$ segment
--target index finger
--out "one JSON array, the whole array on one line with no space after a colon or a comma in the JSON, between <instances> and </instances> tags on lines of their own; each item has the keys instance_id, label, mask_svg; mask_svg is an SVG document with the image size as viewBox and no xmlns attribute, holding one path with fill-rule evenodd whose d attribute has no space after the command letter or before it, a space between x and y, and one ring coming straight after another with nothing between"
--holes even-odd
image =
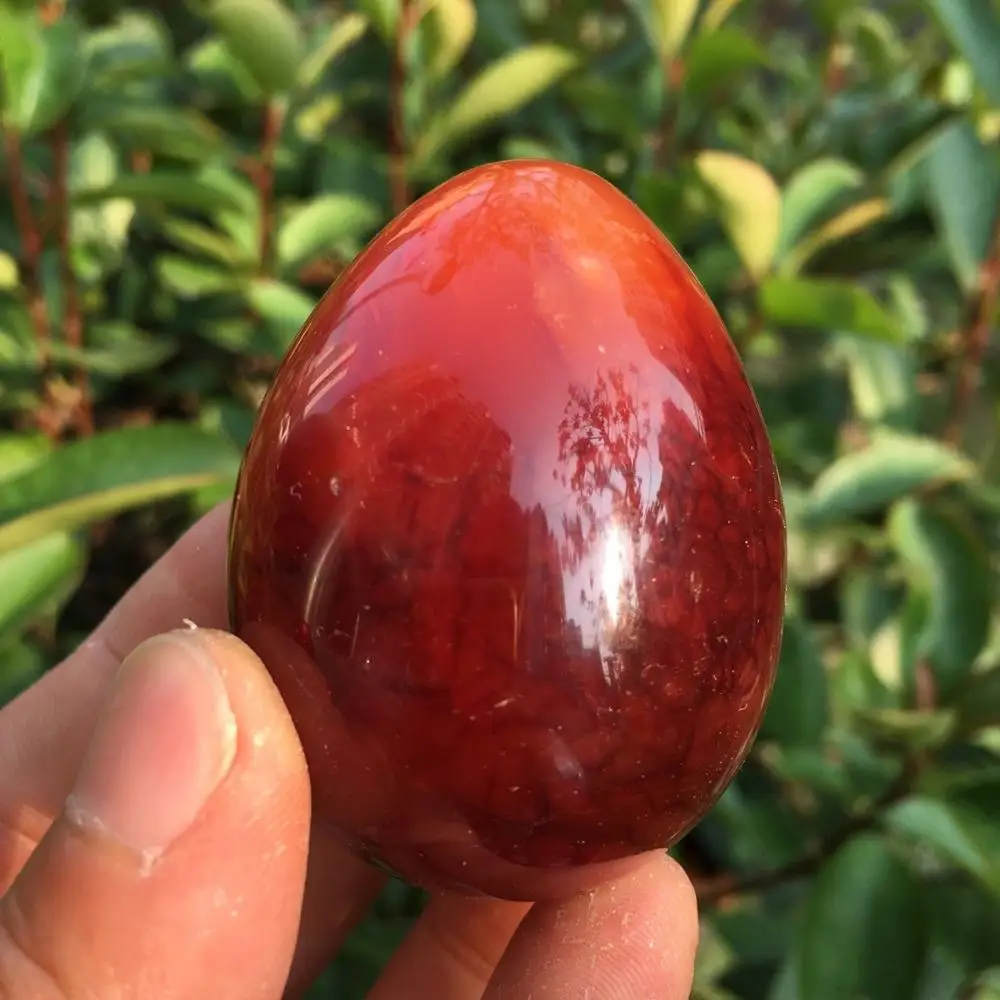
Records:
<instances>
[{"instance_id":1,"label":"index finger","mask_svg":"<svg viewBox=\"0 0 1000 1000\"><path fill-rule=\"evenodd\" d=\"M520 925L490 981L482 1000L530 997L540 1000L572 1000L589 995L613 1000L687 1000L691 992L699 930L695 891L681 867L663 852L630 873L592 891L561 902L536 905Z\"/></svg>"}]
</instances>

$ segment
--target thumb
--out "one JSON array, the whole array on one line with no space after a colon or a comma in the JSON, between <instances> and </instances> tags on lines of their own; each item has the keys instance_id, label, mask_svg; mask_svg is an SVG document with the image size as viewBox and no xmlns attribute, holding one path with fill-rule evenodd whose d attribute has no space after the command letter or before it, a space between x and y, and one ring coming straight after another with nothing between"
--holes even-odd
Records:
<instances>
[{"instance_id":1,"label":"thumb","mask_svg":"<svg viewBox=\"0 0 1000 1000\"><path fill-rule=\"evenodd\" d=\"M222 633L196 630L166 634L143 643L122 664L63 811L0 902L0 998L71 1000L94 997L176 1000L280 997L294 950L305 875L309 821L308 779L300 747L280 697L256 656L234 637Z\"/></svg>"}]
</instances>

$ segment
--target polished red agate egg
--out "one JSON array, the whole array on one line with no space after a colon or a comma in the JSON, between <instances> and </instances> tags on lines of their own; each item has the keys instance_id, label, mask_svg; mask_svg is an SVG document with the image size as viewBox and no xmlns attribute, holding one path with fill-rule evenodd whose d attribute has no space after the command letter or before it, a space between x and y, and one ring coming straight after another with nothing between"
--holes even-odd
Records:
<instances>
[{"instance_id":1,"label":"polished red agate egg","mask_svg":"<svg viewBox=\"0 0 1000 1000\"><path fill-rule=\"evenodd\" d=\"M710 300L672 246L634 204L607 182L580 168L550 162L514 161L485 165L455 177L407 209L383 231L324 296L291 348L261 408L239 479L231 527L230 586L232 627L266 662L293 716L309 763L316 814L356 851L419 884L521 899L545 898L587 889L629 866L639 854L671 845L711 807L741 764L761 721L779 651L785 580L785 527L778 479L763 420L737 354Z\"/></svg>"}]
</instances>

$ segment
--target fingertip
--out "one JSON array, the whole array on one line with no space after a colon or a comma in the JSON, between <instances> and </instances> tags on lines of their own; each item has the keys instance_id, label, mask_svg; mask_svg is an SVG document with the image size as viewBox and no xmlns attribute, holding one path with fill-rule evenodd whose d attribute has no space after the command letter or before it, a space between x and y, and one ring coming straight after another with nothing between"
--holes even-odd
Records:
<instances>
[{"instance_id":1,"label":"fingertip","mask_svg":"<svg viewBox=\"0 0 1000 1000\"><path fill-rule=\"evenodd\" d=\"M523 922L490 983L484 1000L498 1000L509 995L529 995L548 1000L569 1000L586 994L587 989L609 1000L685 1000L690 996L698 938L697 903L693 887L681 867L664 853L656 853L624 875L588 893L556 903L537 904Z\"/></svg>"}]
</instances>

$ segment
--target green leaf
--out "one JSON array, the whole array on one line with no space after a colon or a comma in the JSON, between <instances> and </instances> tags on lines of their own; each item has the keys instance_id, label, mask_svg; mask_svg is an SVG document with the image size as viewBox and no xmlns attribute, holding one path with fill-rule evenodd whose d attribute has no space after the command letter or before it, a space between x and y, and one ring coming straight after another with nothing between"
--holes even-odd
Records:
<instances>
[{"instance_id":1,"label":"green leaf","mask_svg":"<svg viewBox=\"0 0 1000 1000\"><path fill-rule=\"evenodd\" d=\"M265 322L273 337L275 354L279 356L285 352L315 307L316 302L306 294L289 285L269 279L258 279L251 284L247 292L248 299L253 309Z\"/></svg>"},{"instance_id":2,"label":"green leaf","mask_svg":"<svg viewBox=\"0 0 1000 1000\"><path fill-rule=\"evenodd\" d=\"M863 996L883 1000L913 1000L923 968L927 931L919 885L905 865L892 854L881 836L862 835L849 842L823 867L810 892L794 956L800 996L812 1000L857 1000Z\"/></svg>"},{"instance_id":3,"label":"green leaf","mask_svg":"<svg viewBox=\"0 0 1000 1000\"><path fill-rule=\"evenodd\" d=\"M0 484L18 475L39 462L52 448L52 442L42 434L26 433L9 433L0 435Z\"/></svg>"},{"instance_id":4,"label":"green leaf","mask_svg":"<svg viewBox=\"0 0 1000 1000\"><path fill-rule=\"evenodd\" d=\"M89 85L110 89L138 79L146 79L167 72L171 68L172 56L169 33L156 13L122 10L114 22L106 27L89 31L85 40Z\"/></svg>"},{"instance_id":5,"label":"green leaf","mask_svg":"<svg viewBox=\"0 0 1000 1000\"><path fill-rule=\"evenodd\" d=\"M296 18L281 0L215 0L209 11L209 15L222 35L231 53L247 70L264 93L274 95L289 90L294 84L304 56L304 45Z\"/></svg>"},{"instance_id":6,"label":"green leaf","mask_svg":"<svg viewBox=\"0 0 1000 1000\"><path fill-rule=\"evenodd\" d=\"M0 646L0 706L4 705L35 682L45 671L46 663L38 644L18 639Z\"/></svg>"},{"instance_id":7,"label":"green leaf","mask_svg":"<svg viewBox=\"0 0 1000 1000\"><path fill-rule=\"evenodd\" d=\"M986 816L968 803L918 796L901 802L888 811L884 818L885 827L896 834L914 840L934 850L939 856L969 873L991 892L1000 897L1000 836L996 823L997 815Z\"/></svg>"},{"instance_id":8,"label":"green leaf","mask_svg":"<svg viewBox=\"0 0 1000 1000\"><path fill-rule=\"evenodd\" d=\"M114 321L99 321L88 326L88 342L81 348L62 342L54 342L48 346L46 356L56 367L83 370L95 374L113 378L153 370L175 353L177 344L164 337L154 337L137 329L126 323ZM42 371L45 366L44 359L36 344L32 344L19 358L9 361L0 360L0 370Z\"/></svg>"},{"instance_id":9,"label":"green leaf","mask_svg":"<svg viewBox=\"0 0 1000 1000\"><path fill-rule=\"evenodd\" d=\"M0 291L10 291L16 289L19 285L19 272L17 262L11 255L4 252L0 252Z\"/></svg>"},{"instance_id":10,"label":"green leaf","mask_svg":"<svg viewBox=\"0 0 1000 1000\"><path fill-rule=\"evenodd\" d=\"M443 79L457 66L473 41L477 24L476 8L473 0L430 0L431 6L420 22L428 47L427 71L433 79Z\"/></svg>"},{"instance_id":11,"label":"green leaf","mask_svg":"<svg viewBox=\"0 0 1000 1000\"><path fill-rule=\"evenodd\" d=\"M570 50L551 44L538 44L526 47L502 57L489 65L465 87L449 107L435 117L422 137L418 140L414 153L414 169L419 170L447 148L496 120L516 112L549 89L579 65L579 58Z\"/></svg>"},{"instance_id":12,"label":"green leaf","mask_svg":"<svg viewBox=\"0 0 1000 1000\"><path fill-rule=\"evenodd\" d=\"M775 740L785 746L815 746L821 742L827 720L827 680L819 646L813 633L806 621L799 614L786 615L780 658L775 680L761 732L762 738Z\"/></svg>"},{"instance_id":13,"label":"green leaf","mask_svg":"<svg viewBox=\"0 0 1000 1000\"><path fill-rule=\"evenodd\" d=\"M242 202L223 186L212 182L206 177L196 177L188 173L160 170L145 174L130 174L122 176L109 184L82 190L73 195L74 205L97 205L113 199L124 199L143 207L161 209L168 208L213 211L231 210L240 211Z\"/></svg>"},{"instance_id":14,"label":"green leaf","mask_svg":"<svg viewBox=\"0 0 1000 1000\"><path fill-rule=\"evenodd\" d=\"M661 60L665 62L671 59L680 51L687 39L699 7L699 0L650 0L651 7L650 12L651 26Z\"/></svg>"},{"instance_id":15,"label":"green leaf","mask_svg":"<svg viewBox=\"0 0 1000 1000\"><path fill-rule=\"evenodd\" d=\"M142 505L235 477L240 455L226 439L183 424L162 423L157 425L111 431L59 447L20 475L6 482L0 498L0 554L22 547L57 531L72 531L84 525Z\"/></svg>"},{"instance_id":16,"label":"green leaf","mask_svg":"<svg viewBox=\"0 0 1000 1000\"><path fill-rule=\"evenodd\" d=\"M946 709L934 711L913 711L891 708L874 708L862 707L856 711L854 720L860 733L874 742L889 744L895 749L904 749L908 752L938 749L950 739L956 730L957 716L955 712Z\"/></svg>"},{"instance_id":17,"label":"green leaf","mask_svg":"<svg viewBox=\"0 0 1000 1000\"><path fill-rule=\"evenodd\" d=\"M890 202L884 198L871 198L859 202L844 210L818 227L791 250L782 262L782 273L795 274L802 270L807 262L821 250L836 242L864 231L890 214L891 208Z\"/></svg>"},{"instance_id":18,"label":"green leaf","mask_svg":"<svg viewBox=\"0 0 1000 1000\"><path fill-rule=\"evenodd\" d=\"M355 6L359 8L372 24L376 32L383 42L390 45L394 39L399 18L400 0L356 0Z\"/></svg>"},{"instance_id":19,"label":"green leaf","mask_svg":"<svg viewBox=\"0 0 1000 1000\"><path fill-rule=\"evenodd\" d=\"M724 23L742 0L709 0L703 13L699 27L700 32L708 34L719 30Z\"/></svg>"},{"instance_id":20,"label":"green leaf","mask_svg":"<svg viewBox=\"0 0 1000 1000\"><path fill-rule=\"evenodd\" d=\"M769 321L783 326L812 328L848 333L891 343L902 341L902 332L895 318L883 308L871 294L857 285L832 279L774 276L767 279L760 287L758 300L761 311Z\"/></svg>"},{"instance_id":21,"label":"green leaf","mask_svg":"<svg viewBox=\"0 0 1000 1000\"><path fill-rule=\"evenodd\" d=\"M297 86L302 89L309 89L319 84L325 72L344 52L363 37L369 26L368 19L358 12L350 12L338 18L330 26L325 38L304 60L297 74Z\"/></svg>"},{"instance_id":22,"label":"green leaf","mask_svg":"<svg viewBox=\"0 0 1000 1000\"><path fill-rule=\"evenodd\" d=\"M842 204L844 197L862 186L864 175L859 168L843 160L832 158L821 158L803 167L790 178L782 193L781 223L777 251L778 258L782 258L820 221L827 217L830 211Z\"/></svg>"},{"instance_id":23,"label":"green leaf","mask_svg":"<svg viewBox=\"0 0 1000 1000\"><path fill-rule=\"evenodd\" d=\"M973 478L975 470L970 462L951 448L933 439L882 431L874 435L866 447L842 456L821 473L813 485L803 516L804 523L814 526L875 513L919 489Z\"/></svg>"},{"instance_id":24,"label":"green leaf","mask_svg":"<svg viewBox=\"0 0 1000 1000\"><path fill-rule=\"evenodd\" d=\"M957 49L970 64L983 91L994 104L1000 106L1000 15L991 0L928 0L929 5Z\"/></svg>"},{"instance_id":25,"label":"green leaf","mask_svg":"<svg viewBox=\"0 0 1000 1000\"><path fill-rule=\"evenodd\" d=\"M182 219L171 218L163 221L162 228L165 235L180 247L195 255L201 255L229 267L238 268L253 263L253 258L245 253L240 245L228 236L220 233L212 228Z\"/></svg>"},{"instance_id":26,"label":"green leaf","mask_svg":"<svg viewBox=\"0 0 1000 1000\"><path fill-rule=\"evenodd\" d=\"M123 106L119 103L102 108L102 113L88 116L92 127L101 129L132 149L163 155L172 159L200 162L229 152L224 134L205 117L192 109L157 105L143 106Z\"/></svg>"},{"instance_id":27,"label":"green leaf","mask_svg":"<svg viewBox=\"0 0 1000 1000\"><path fill-rule=\"evenodd\" d=\"M18 9L0 3L0 110L7 125L16 131L26 133L45 130L62 118L74 102L81 87L86 67L79 26L73 16L65 16L52 25L42 25L37 9Z\"/></svg>"},{"instance_id":28,"label":"green leaf","mask_svg":"<svg viewBox=\"0 0 1000 1000\"><path fill-rule=\"evenodd\" d=\"M768 64L768 55L757 41L745 33L734 29L724 28L718 31L700 34L695 37L685 58L684 90L688 96L702 96L730 85L749 71Z\"/></svg>"},{"instance_id":29,"label":"green leaf","mask_svg":"<svg viewBox=\"0 0 1000 1000\"><path fill-rule=\"evenodd\" d=\"M888 536L902 557L913 587L926 594L930 613L918 639L917 656L930 662L941 694L946 700L954 691L957 683L965 678L987 641L991 622L993 581L988 556L976 535L953 514L928 504L906 499L897 504L889 514Z\"/></svg>"},{"instance_id":30,"label":"green leaf","mask_svg":"<svg viewBox=\"0 0 1000 1000\"><path fill-rule=\"evenodd\" d=\"M82 574L86 558L86 549L79 539L64 531L43 537L28 545L0 554L0 579L5 581L0 591L0 636L17 632L34 621L41 614L57 606L76 588Z\"/></svg>"},{"instance_id":31,"label":"green leaf","mask_svg":"<svg viewBox=\"0 0 1000 1000\"><path fill-rule=\"evenodd\" d=\"M154 269L160 281L181 299L195 299L213 295L237 292L241 286L241 278L227 270L221 270L217 265L204 263L181 255L165 254L156 259Z\"/></svg>"},{"instance_id":32,"label":"green leaf","mask_svg":"<svg viewBox=\"0 0 1000 1000\"><path fill-rule=\"evenodd\" d=\"M957 279L967 291L978 288L981 268L989 252L992 235L1000 207L1000 164L994 154L981 143L971 122L964 120L953 125L936 138L930 146L926 161L928 200L939 231L944 241Z\"/></svg>"},{"instance_id":33,"label":"green leaf","mask_svg":"<svg viewBox=\"0 0 1000 1000\"><path fill-rule=\"evenodd\" d=\"M332 193L322 195L298 207L288 215L279 232L277 242L278 256L283 267L288 268L305 262L334 249L345 240L357 240L372 229L380 219L380 208L372 202L354 195Z\"/></svg>"},{"instance_id":34,"label":"green leaf","mask_svg":"<svg viewBox=\"0 0 1000 1000\"><path fill-rule=\"evenodd\" d=\"M732 243L744 265L754 279L761 280L771 268L777 246L781 209L781 195L773 179L765 169L753 161L731 153L714 150L705 150L696 155L695 164L704 181L714 190L722 203L723 213L722 220Z\"/></svg>"},{"instance_id":35,"label":"green leaf","mask_svg":"<svg viewBox=\"0 0 1000 1000\"><path fill-rule=\"evenodd\" d=\"M913 352L895 345L856 337L841 337L836 345L836 355L846 363L855 412L869 426L883 426L902 431L914 430L917 414L917 377Z\"/></svg>"}]
</instances>

